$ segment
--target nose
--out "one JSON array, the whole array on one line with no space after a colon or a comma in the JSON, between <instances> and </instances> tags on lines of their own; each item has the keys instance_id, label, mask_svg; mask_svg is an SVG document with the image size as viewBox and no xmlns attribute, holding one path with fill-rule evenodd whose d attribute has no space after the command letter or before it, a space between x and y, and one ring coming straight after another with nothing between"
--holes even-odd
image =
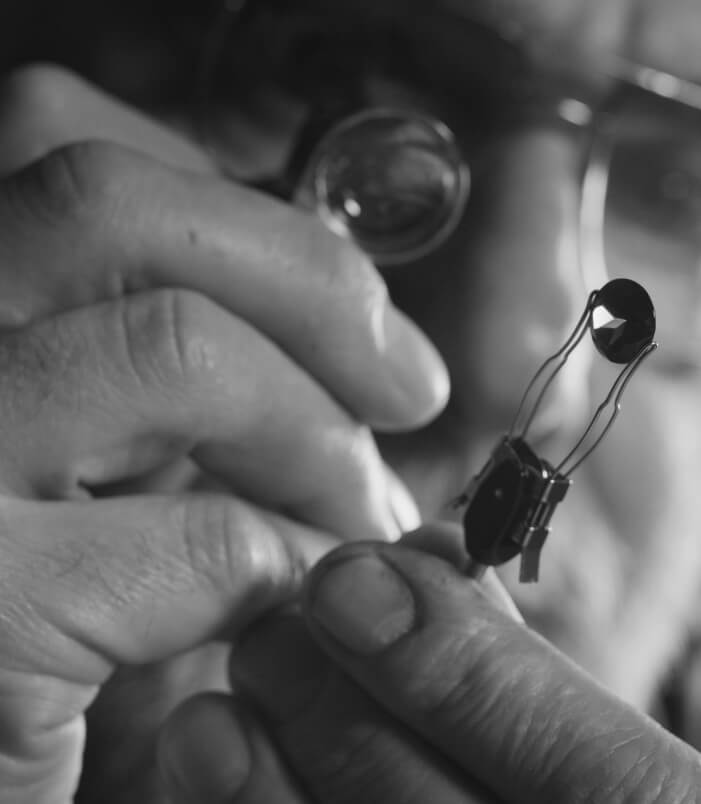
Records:
<instances>
[{"instance_id":1,"label":"nose","mask_svg":"<svg viewBox=\"0 0 701 804\"><path fill-rule=\"evenodd\" d=\"M579 156L575 143L560 131L538 130L513 135L494 147L487 161L476 168L474 193L460 233L450 245L445 278L440 284L427 325L439 344L451 372L453 387L452 407L481 429L503 428L509 422L531 377L539 366L565 342L583 309L589 289L583 287L578 252ZM544 410L554 407L572 409L576 400L585 398L584 379L588 350L577 349L544 401Z\"/></svg>"}]
</instances>

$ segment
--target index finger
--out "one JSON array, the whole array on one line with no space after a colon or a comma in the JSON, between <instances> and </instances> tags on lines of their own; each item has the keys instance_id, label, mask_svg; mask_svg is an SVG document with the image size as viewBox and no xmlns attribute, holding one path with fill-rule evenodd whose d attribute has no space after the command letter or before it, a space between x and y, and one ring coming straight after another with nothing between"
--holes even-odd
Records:
<instances>
[{"instance_id":1,"label":"index finger","mask_svg":"<svg viewBox=\"0 0 701 804\"><path fill-rule=\"evenodd\" d=\"M224 306L273 340L358 418L378 428L414 427L435 415L446 401L449 379L437 352L411 321L389 302L386 286L368 260L349 243L329 233L316 218L249 189L219 179L172 168L142 154L108 143L87 143L61 148L8 180L0 189L0 316L21 322L148 287L175 287L198 291Z\"/></svg>"},{"instance_id":2,"label":"index finger","mask_svg":"<svg viewBox=\"0 0 701 804\"><path fill-rule=\"evenodd\" d=\"M492 607L477 586L444 561L398 546L356 545L333 552L312 571L305 603L310 626L325 649L378 701L488 787L509 802L657 801L692 802L701 782L701 763L697 754L642 714L610 695L543 640Z\"/></svg>"}]
</instances>

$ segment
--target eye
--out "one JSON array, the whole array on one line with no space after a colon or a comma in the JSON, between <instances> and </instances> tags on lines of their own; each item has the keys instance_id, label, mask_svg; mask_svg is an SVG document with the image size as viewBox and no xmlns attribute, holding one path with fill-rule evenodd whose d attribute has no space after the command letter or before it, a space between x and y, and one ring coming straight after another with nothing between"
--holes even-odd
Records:
<instances>
[{"instance_id":1,"label":"eye","mask_svg":"<svg viewBox=\"0 0 701 804\"><path fill-rule=\"evenodd\" d=\"M608 198L609 212L620 225L652 230L659 236L686 237L695 233L698 237L701 205L701 166L697 141L669 138L661 134L648 142L618 143L613 153L609 170L609 187Z\"/></svg>"}]
</instances>

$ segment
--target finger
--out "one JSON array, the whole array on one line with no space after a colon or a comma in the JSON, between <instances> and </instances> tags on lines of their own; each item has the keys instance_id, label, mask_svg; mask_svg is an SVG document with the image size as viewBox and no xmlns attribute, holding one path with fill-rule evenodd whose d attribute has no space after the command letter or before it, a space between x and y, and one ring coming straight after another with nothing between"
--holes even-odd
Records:
<instances>
[{"instance_id":1,"label":"finger","mask_svg":"<svg viewBox=\"0 0 701 804\"><path fill-rule=\"evenodd\" d=\"M204 297L185 291L158 290L72 311L0 339L0 433L3 437L2 480L16 494L54 498L75 496L80 490L144 473L191 451L198 462L240 494L294 514L339 534L355 535L354 528L367 527L378 538L394 537L398 529L389 500L384 468L369 431L352 420L310 377L260 334Z\"/></svg>"},{"instance_id":2,"label":"finger","mask_svg":"<svg viewBox=\"0 0 701 804\"><path fill-rule=\"evenodd\" d=\"M281 761L276 750L261 727L240 700L224 694L203 694L189 699L173 712L164 726L158 745L158 762L162 777L173 804L291 804L302 804L310 799L303 795Z\"/></svg>"},{"instance_id":3,"label":"finger","mask_svg":"<svg viewBox=\"0 0 701 804\"><path fill-rule=\"evenodd\" d=\"M305 604L310 624L318 640L357 681L393 713L507 802L641 800L690 801L701 780L701 765L698 755L638 712L613 697L534 634L493 608L478 586L442 560L397 546L358 546L333 553L312 572Z\"/></svg>"},{"instance_id":4,"label":"finger","mask_svg":"<svg viewBox=\"0 0 701 804\"><path fill-rule=\"evenodd\" d=\"M174 170L143 155L108 144L92 142L60 149L4 182L0 194L0 322L9 327L71 307L88 304L138 289L167 286L191 289L207 295L266 334L333 393L357 417L373 425L391 428L413 426L435 415L446 401L449 379L436 351L411 321L388 302L386 287L371 264L349 243L329 233L316 218L243 187L225 181Z\"/></svg>"},{"instance_id":5,"label":"finger","mask_svg":"<svg viewBox=\"0 0 701 804\"><path fill-rule=\"evenodd\" d=\"M232 497L217 495L190 495L178 497L137 496L86 503L41 503L7 500L2 504L8 533L23 534L18 543L3 535L3 561L12 571L0 593L7 616L0 626L4 645L16 645L11 656L16 669L51 675L60 667L62 676L100 684L114 665L130 665L159 661L223 633L229 638L265 610L288 602L295 598L307 568L334 544L333 537ZM27 604L18 608L17 599Z\"/></svg>"},{"instance_id":6,"label":"finger","mask_svg":"<svg viewBox=\"0 0 701 804\"><path fill-rule=\"evenodd\" d=\"M2 563L0 642L3 648L0 658L0 774L3 790L32 790L31 801L70 801L84 742L83 713L115 666L157 662L220 635L231 640L240 628L269 608L292 600L310 563L318 558L323 535L227 497L138 497L91 503L32 503L3 500Z\"/></svg>"},{"instance_id":7,"label":"finger","mask_svg":"<svg viewBox=\"0 0 701 804\"><path fill-rule=\"evenodd\" d=\"M208 643L164 661L137 666L120 666L100 689L98 696L85 713L88 738L84 747L78 804L124 804L128 802L154 802L154 790L160 790L159 775L155 760L155 750L158 734L169 714L186 699L199 693L229 690L227 669L230 646L222 641Z\"/></svg>"},{"instance_id":8,"label":"finger","mask_svg":"<svg viewBox=\"0 0 701 804\"><path fill-rule=\"evenodd\" d=\"M446 522L440 522L406 533L402 538L402 545L408 547L426 552L446 560L459 570L464 566L466 558L465 543L463 531L459 526ZM480 580L480 584L494 605L518 622L524 622L523 617L493 568L488 568Z\"/></svg>"},{"instance_id":9,"label":"finger","mask_svg":"<svg viewBox=\"0 0 701 804\"><path fill-rule=\"evenodd\" d=\"M233 683L252 699L264 718L272 738L305 788L318 800L330 804L351 804L359 801L407 803L429 801L466 804L491 801L454 766L448 763L400 722L390 716L331 662L314 643L300 618L292 616L272 616L251 629L235 647L232 657Z\"/></svg>"},{"instance_id":10,"label":"finger","mask_svg":"<svg viewBox=\"0 0 701 804\"><path fill-rule=\"evenodd\" d=\"M8 175L43 157L57 147L92 139L109 141L141 151L167 163L200 173L214 173L214 166L205 152L182 136L98 89L71 72L59 66L39 64L19 68L7 76L0 85L0 176Z\"/></svg>"}]
</instances>

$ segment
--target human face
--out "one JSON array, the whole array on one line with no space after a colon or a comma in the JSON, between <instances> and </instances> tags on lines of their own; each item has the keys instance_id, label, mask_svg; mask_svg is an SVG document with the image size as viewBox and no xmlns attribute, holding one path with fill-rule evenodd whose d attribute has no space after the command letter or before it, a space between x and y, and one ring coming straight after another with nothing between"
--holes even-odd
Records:
<instances>
[{"instance_id":1,"label":"human face","mask_svg":"<svg viewBox=\"0 0 701 804\"><path fill-rule=\"evenodd\" d=\"M490 94L485 92L478 107L465 100L462 67L475 68L475 50L466 48L456 20L466 12L481 11L479 3L451 1L449 14L421 14L419 4L395 2L390 9L398 32L402 18L414 33L416 74L436 81L407 82L404 75L386 74L363 89L374 105L407 105L448 122L473 171L471 194L458 228L437 250L404 265L382 268L393 298L416 319L437 344L450 370L453 390L449 408L434 424L415 434L378 436L384 454L412 488L425 517L456 515L445 504L459 493L513 415L530 375L567 338L591 288L578 258L582 137L552 116L511 119L502 127L487 126ZM696 601L691 593L699 576L699 552L693 541L700 506L695 502L701 429L696 411L700 392L697 372L675 377L653 367L637 376L620 421L609 438L575 477L575 486L553 522L554 532L545 548L541 582L534 588L513 587L530 620L619 693L644 706ZM667 5L664 21L653 3L641 3L632 17L621 3L511 1L489 6L491 24L536 31L539 44L522 64L541 63L543 81L575 86L594 102L610 88L599 67L626 44L626 55L687 75L701 72L695 49L675 46L670 27L678 32L701 28L701 14L681 4ZM547 458L564 454L580 434L589 415L589 400L600 399L611 378L607 368L579 350L555 385L533 427L533 446ZM229 121L229 131L254 148L232 169L244 179L280 166L305 110L268 86L256 98L268 95L267 116L255 105ZM511 48L484 47L478 55L485 76L515 76ZM367 9L356 4L352 11L333 7L326 18L343 31ZM364 53L344 39L352 57ZM345 61L354 76L356 62ZM653 588L657 603L648 604Z\"/></svg>"},{"instance_id":2,"label":"human face","mask_svg":"<svg viewBox=\"0 0 701 804\"><path fill-rule=\"evenodd\" d=\"M426 515L436 515L443 502L460 492L487 440L505 427L533 370L560 345L586 297L577 262L576 241L581 135L576 126L565 124L554 108L560 98L545 76L540 84L523 50L483 24L433 12L399 27L395 16L366 18L321 10L309 3L295 16L278 9L272 18L263 13L235 27L212 80L210 140L224 167L236 176L295 201L308 200L309 151L335 152L326 131L338 120L365 108L398 110L398 114L429 116L450 125L471 175L471 196L453 233L426 253L395 254L383 248L371 249L394 297L425 329L441 349L451 370L454 390L450 408L428 435L432 446L449 420L439 462L428 476L422 465L412 484ZM276 137L266 155L259 146L253 159L247 144L264 140L261 127L255 127L256 107L247 121L230 110L244 106L252 69L241 55L246 48L263 53L256 102L267 92L269 109L277 109ZM553 398L532 428L536 439L555 427ZM397 462L404 464L398 439L383 439L383 445ZM346 158L346 140L335 146L339 162ZM233 99L222 104L215 91L223 87ZM555 387L561 395L568 384L559 380ZM517 195L503 183L519 184Z\"/></svg>"}]
</instances>

